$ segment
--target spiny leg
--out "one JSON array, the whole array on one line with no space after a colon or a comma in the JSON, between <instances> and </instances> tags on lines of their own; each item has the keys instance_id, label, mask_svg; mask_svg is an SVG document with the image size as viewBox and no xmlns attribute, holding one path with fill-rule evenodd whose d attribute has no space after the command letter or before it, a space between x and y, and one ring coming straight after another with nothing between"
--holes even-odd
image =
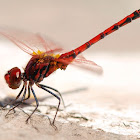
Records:
<instances>
[{"instance_id":1,"label":"spiny leg","mask_svg":"<svg viewBox=\"0 0 140 140\"><path fill-rule=\"evenodd\" d=\"M24 99L24 101L30 98L30 86L28 84L28 94L27 98Z\"/></svg>"},{"instance_id":2,"label":"spiny leg","mask_svg":"<svg viewBox=\"0 0 140 140\"><path fill-rule=\"evenodd\" d=\"M19 101L19 103L23 103L24 102L28 99L30 98L30 89L28 84L28 95L26 99L25 97L23 101Z\"/></svg>"},{"instance_id":3,"label":"spiny leg","mask_svg":"<svg viewBox=\"0 0 140 140\"><path fill-rule=\"evenodd\" d=\"M21 90L17 96L16 96L15 100L14 100L9 103L8 103L1 108L3 109L8 105L13 105L20 96L23 91L23 90L25 86L23 85L22 89Z\"/></svg>"},{"instance_id":4,"label":"spiny leg","mask_svg":"<svg viewBox=\"0 0 140 140\"><path fill-rule=\"evenodd\" d=\"M59 109L61 100L58 96L47 89L46 90L45 86L40 85L42 84L37 84L38 87L48 92L57 98L59 101L57 109L53 120L52 125L55 126L54 123Z\"/></svg>"},{"instance_id":5,"label":"spiny leg","mask_svg":"<svg viewBox=\"0 0 140 140\"><path fill-rule=\"evenodd\" d=\"M39 103L34 91L32 87L28 86L29 90L30 90L31 87L31 90L35 99L36 103L36 106L32 113L30 114L26 121L27 124L28 122L28 121L31 117L33 114L37 109L39 105Z\"/></svg>"},{"instance_id":6,"label":"spiny leg","mask_svg":"<svg viewBox=\"0 0 140 140\"><path fill-rule=\"evenodd\" d=\"M61 98L64 108L66 107L62 96L60 92L58 90L48 86L40 84L37 85L39 85L46 88L53 90L58 93Z\"/></svg>"},{"instance_id":7,"label":"spiny leg","mask_svg":"<svg viewBox=\"0 0 140 140\"><path fill-rule=\"evenodd\" d=\"M21 100L18 104L11 108L5 116L6 118L8 116L10 112L20 105L22 102L23 104L24 98L25 100L26 90L27 87L24 83L24 87L25 87L23 96Z\"/></svg>"},{"instance_id":8,"label":"spiny leg","mask_svg":"<svg viewBox=\"0 0 140 140\"><path fill-rule=\"evenodd\" d=\"M21 103L25 102L25 100L29 99L30 97L30 88L28 84L28 94L27 98L24 98L23 102L22 101L18 102ZM26 115L31 116L23 110L24 109L18 108L26 114Z\"/></svg>"}]
</instances>

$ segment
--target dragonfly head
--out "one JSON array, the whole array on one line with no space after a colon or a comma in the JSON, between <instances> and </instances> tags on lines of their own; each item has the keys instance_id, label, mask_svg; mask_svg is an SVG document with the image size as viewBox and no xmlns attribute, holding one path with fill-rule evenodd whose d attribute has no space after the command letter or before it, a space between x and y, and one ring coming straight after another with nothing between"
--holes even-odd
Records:
<instances>
[{"instance_id":1,"label":"dragonfly head","mask_svg":"<svg viewBox=\"0 0 140 140\"><path fill-rule=\"evenodd\" d=\"M19 87L21 84L21 80L22 80L21 76L21 72L19 68L17 67L15 67L10 70L5 74L5 78L6 82L10 88L15 89L19 88Z\"/></svg>"}]
</instances>

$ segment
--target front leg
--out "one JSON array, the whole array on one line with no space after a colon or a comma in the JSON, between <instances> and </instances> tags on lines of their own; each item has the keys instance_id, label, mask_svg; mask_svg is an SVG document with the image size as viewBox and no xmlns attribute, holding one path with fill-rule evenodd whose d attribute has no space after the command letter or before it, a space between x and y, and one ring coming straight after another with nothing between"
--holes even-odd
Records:
<instances>
[{"instance_id":1,"label":"front leg","mask_svg":"<svg viewBox=\"0 0 140 140\"><path fill-rule=\"evenodd\" d=\"M18 98L19 98L25 87L24 84L21 90L14 100L9 103L8 103L2 107L2 110L3 108L4 110L7 105L11 105L15 104Z\"/></svg>"},{"instance_id":2,"label":"front leg","mask_svg":"<svg viewBox=\"0 0 140 140\"><path fill-rule=\"evenodd\" d=\"M24 85L21 91L23 91L24 88L24 93L22 98L20 102L9 110L7 114L5 116L6 118L13 109L14 112L14 109L20 105L22 102L23 104L23 102L25 98L27 86L25 82ZM17 100L16 98L15 100ZM21 94L21 93L20 92L20 94ZM19 96L20 96L20 95L19 94Z\"/></svg>"}]
</instances>

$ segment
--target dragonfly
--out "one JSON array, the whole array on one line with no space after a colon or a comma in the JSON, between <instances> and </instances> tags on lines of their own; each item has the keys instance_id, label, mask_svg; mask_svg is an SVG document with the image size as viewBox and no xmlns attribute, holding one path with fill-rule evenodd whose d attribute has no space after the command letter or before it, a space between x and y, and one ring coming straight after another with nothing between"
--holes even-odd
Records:
<instances>
[{"instance_id":1,"label":"dragonfly","mask_svg":"<svg viewBox=\"0 0 140 140\"><path fill-rule=\"evenodd\" d=\"M16 45L25 52L32 56L31 57L25 68L23 74L21 71L18 67L15 67L11 69L6 73L4 77L7 84L8 84L9 88L15 89L19 88L23 81L23 85L19 93L15 99L15 101L20 97L23 92L22 98L20 103L12 107L7 114L12 110L13 110L22 103L26 100L30 98L30 94L32 93L34 97L36 103L36 107L28 117L26 121L27 123L33 114L37 109L39 105L39 103L33 87L34 84L43 90L49 93L58 99L59 102L56 111L55 115L51 124L54 125L57 114L59 110L60 104L63 99L60 92L52 87L47 86L39 83L44 80L43 79L47 77L58 69L65 70L69 64L76 62L79 63L89 63L87 64L98 66L95 62L84 59L86 58L81 58L77 59L79 55L80 54L84 51L91 47L91 46L105 37L110 34L117 30L121 27L128 24L129 23L133 20L138 19L140 16L140 9L135 11L118 22L108 28L87 42L73 50L60 54L56 52L61 51L62 51L63 48L57 46L57 47L51 42L47 43L45 39L40 35L39 34L35 34L27 36L28 40L32 40L33 37L37 39L43 46L45 48L45 52L40 50L36 51L25 41L24 43L24 39L19 39L26 36L25 35L20 37L18 37L17 33L9 32L1 30L0 33L2 35L8 39ZM58 92L59 96L54 93L54 92ZM28 95L25 99L25 97L28 92ZM34 41L34 45L36 45L37 47L37 45Z\"/></svg>"}]
</instances>

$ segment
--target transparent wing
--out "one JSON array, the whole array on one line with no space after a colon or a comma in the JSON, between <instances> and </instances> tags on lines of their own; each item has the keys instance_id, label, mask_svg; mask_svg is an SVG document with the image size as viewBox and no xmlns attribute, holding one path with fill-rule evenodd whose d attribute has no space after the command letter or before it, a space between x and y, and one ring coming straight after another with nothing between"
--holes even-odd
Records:
<instances>
[{"instance_id":1,"label":"transparent wing","mask_svg":"<svg viewBox=\"0 0 140 140\"><path fill-rule=\"evenodd\" d=\"M35 33L27 32L15 29L9 28L0 28L0 35L4 36L25 52L31 55L34 53L32 52L37 52L39 50L45 52L49 54L50 53L61 52L62 50L62 48L57 44L59 43L55 43L50 39L44 36L39 34L40 33Z\"/></svg>"},{"instance_id":2,"label":"transparent wing","mask_svg":"<svg viewBox=\"0 0 140 140\"><path fill-rule=\"evenodd\" d=\"M100 75L104 72L103 71L102 67L97 64L94 62L86 59L81 55L80 55L76 57L77 58L73 60L70 64L79 68L87 70L95 73ZM69 64L69 61L63 60L64 59L60 59L57 61L67 64Z\"/></svg>"},{"instance_id":3,"label":"transparent wing","mask_svg":"<svg viewBox=\"0 0 140 140\"><path fill-rule=\"evenodd\" d=\"M78 58L73 61L73 65L80 67L78 68L86 69L86 70L94 72L98 74L102 74L103 72L103 68L99 65L94 62L95 61L87 60L84 56L80 55L79 54Z\"/></svg>"}]
</instances>

